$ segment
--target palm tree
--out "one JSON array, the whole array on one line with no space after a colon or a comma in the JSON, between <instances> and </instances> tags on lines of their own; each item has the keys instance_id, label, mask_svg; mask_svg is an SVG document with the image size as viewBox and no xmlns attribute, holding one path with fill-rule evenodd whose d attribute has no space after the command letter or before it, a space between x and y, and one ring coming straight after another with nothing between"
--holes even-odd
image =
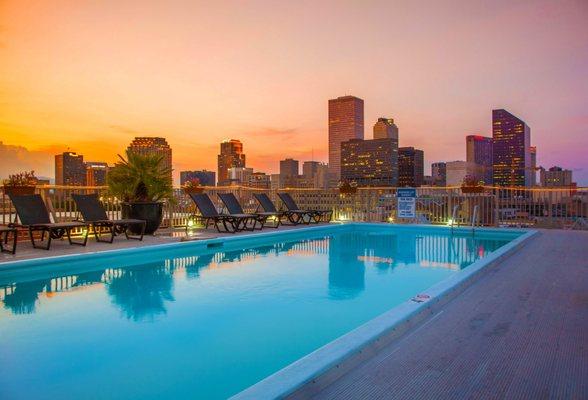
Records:
<instances>
[{"instance_id":1,"label":"palm tree","mask_svg":"<svg viewBox=\"0 0 588 400\"><path fill-rule=\"evenodd\" d=\"M140 154L126 150L126 159L119 155L120 160L109 172L107 176L107 183L110 193L126 202L156 202L166 198L171 200L173 192L172 182L168 178L172 169L162 166L163 156L148 154Z\"/></svg>"}]
</instances>

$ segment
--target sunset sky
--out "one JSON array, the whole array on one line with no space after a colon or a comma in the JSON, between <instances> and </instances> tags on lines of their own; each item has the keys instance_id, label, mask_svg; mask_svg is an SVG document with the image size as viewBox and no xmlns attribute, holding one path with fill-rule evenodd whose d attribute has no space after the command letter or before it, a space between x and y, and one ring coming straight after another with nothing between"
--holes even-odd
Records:
<instances>
[{"instance_id":1,"label":"sunset sky","mask_svg":"<svg viewBox=\"0 0 588 400\"><path fill-rule=\"evenodd\" d=\"M267 172L277 172L279 160L286 157L327 161L327 99L351 93L365 100L366 137L371 137L372 125L381 116L394 118L400 130L400 145L424 148L426 163L464 159L466 134L491 135L491 109L503 107L530 124L532 144L538 146L538 163L545 167L557 165L574 170L575 181L588 186L588 1L306 1L113 1L55 0L48 1L0 0L0 178L24 168L34 168L41 175L53 177L53 155L68 148L84 155L87 161L114 161L135 136L165 136L172 147L176 174L183 169L215 169L219 142L228 137L242 140L250 167Z\"/></svg>"}]
</instances>

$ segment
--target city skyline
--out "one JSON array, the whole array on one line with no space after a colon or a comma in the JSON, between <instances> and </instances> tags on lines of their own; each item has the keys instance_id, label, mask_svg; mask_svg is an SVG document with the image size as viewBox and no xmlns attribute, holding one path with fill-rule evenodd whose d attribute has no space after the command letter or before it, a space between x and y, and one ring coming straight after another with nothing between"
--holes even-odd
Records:
<instances>
[{"instance_id":1,"label":"city skyline","mask_svg":"<svg viewBox=\"0 0 588 400\"><path fill-rule=\"evenodd\" d=\"M491 136L491 109L505 108L533 127L533 145L539 148L537 164L548 168L556 165L573 170L576 182L588 185L588 170L584 149L588 147L588 86L583 76L588 67L588 28L584 27L588 6L581 2L485 5L468 2L458 8L432 4L425 12L412 5L379 6L363 12L353 34L345 29L357 16L353 4L342 4L334 9L328 2L298 7L257 2L247 6L233 5L226 16L226 5L213 5L205 11L197 5L166 6L153 4L142 8L122 1L120 12L109 16L107 5L67 4L59 1L26 9L9 0L1 5L0 58L0 158L14 167L1 166L4 175L13 170L34 168L40 175L52 176L53 156L67 150L113 164L134 136L164 136L174 151L174 176L177 183L180 170L203 169L216 170L217 144L225 138L237 138L247 145L248 166L270 173L278 171L279 160L289 158L327 162L327 99L352 94L365 100L365 139L372 139L369 129L381 116L392 116L400 129L400 147L413 146L425 150L425 173L429 175L431 162L465 159L462 142L466 135ZM272 35L260 35L256 14L273 19ZM200 28L194 28L182 14L203 18ZM390 62L372 61L375 54L392 54ZM128 15L134 15L137 23L130 29L125 21ZM335 12L339 18L325 24L324 16ZM286 15L300 24L280 23ZM214 47L216 57L206 56ZM547 34L541 26L552 26Z\"/></svg>"}]
</instances>

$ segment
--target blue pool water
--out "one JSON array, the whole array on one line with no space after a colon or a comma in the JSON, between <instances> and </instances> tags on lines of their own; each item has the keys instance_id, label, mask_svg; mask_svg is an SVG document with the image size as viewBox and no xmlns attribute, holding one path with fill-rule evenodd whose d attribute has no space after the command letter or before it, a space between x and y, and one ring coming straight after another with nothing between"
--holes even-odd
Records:
<instances>
[{"instance_id":1,"label":"blue pool water","mask_svg":"<svg viewBox=\"0 0 588 400\"><path fill-rule=\"evenodd\" d=\"M0 399L106 399L225 398L238 392L466 267L515 238L512 234L480 233L449 236L446 231L350 225L240 241L226 241L223 247L207 248L190 244L105 257L63 262L36 272L0 273Z\"/></svg>"}]
</instances>

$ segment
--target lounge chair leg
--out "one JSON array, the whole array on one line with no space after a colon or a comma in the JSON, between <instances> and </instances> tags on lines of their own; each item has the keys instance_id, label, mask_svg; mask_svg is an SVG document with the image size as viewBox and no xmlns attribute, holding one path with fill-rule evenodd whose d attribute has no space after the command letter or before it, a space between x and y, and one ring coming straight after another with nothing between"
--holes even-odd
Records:
<instances>
[{"instance_id":1,"label":"lounge chair leg","mask_svg":"<svg viewBox=\"0 0 588 400\"><path fill-rule=\"evenodd\" d=\"M16 250L17 240L17 231L6 231L5 233L4 231L4 236L0 242L0 248L1 252L6 253L15 254ZM9 234L11 233L13 234L13 238L12 249L5 249L3 243L7 245L8 244Z\"/></svg>"}]
</instances>

